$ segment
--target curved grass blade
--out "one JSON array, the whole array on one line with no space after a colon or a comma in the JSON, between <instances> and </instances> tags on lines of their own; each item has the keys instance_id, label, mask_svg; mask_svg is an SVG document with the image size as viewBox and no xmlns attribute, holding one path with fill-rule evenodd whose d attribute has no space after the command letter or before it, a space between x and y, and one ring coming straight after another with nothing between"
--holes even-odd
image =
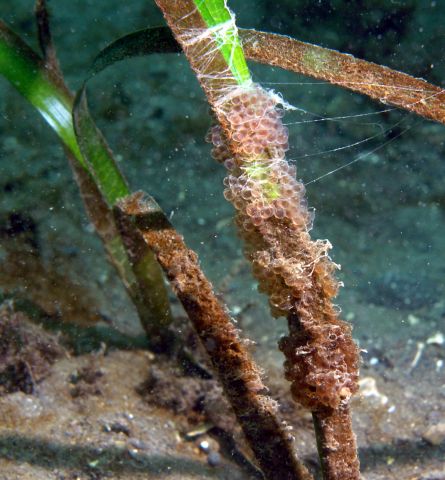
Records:
<instances>
[{"instance_id":1,"label":"curved grass blade","mask_svg":"<svg viewBox=\"0 0 445 480\"><path fill-rule=\"evenodd\" d=\"M109 153L101 144L95 143L96 154L100 156L102 163L96 162L91 165L87 165L80 149L73 126L71 111L73 106L73 100L70 94L55 79L51 78L51 73L46 70L41 58L0 20L0 71L12 84L39 112L82 166L100 179L98 183L103 194L112 205L116 197L120 198L131 193L123 177Z\"/></svg>"},{"instance_id":2,"label":"curved grass blade","mask_svg":"<svg viewBox=\"0 0 445 480\"><path fill-rule=\"evenodd\" d=\"M128 284L128 290L134 303L138 310L141 321L150 338L154 347L169 348L164 344L170 342L170 337L165 327L171 322L172 317L162 272L152 251L144 244L128 244L125 239L120 236L118 238L121 261L117 266L128 279L130 273L134 273L135 281ZM90 114L87 104L87 85L88 77L77 93L73 104L72 115L75 133L81 152L99 187L106 182L107 190L103 192L109 205L112 206L130 193L127 185L122 176L109 175L113 172L113 167L117 168L111 150L102 134L96 126ZM154 46L159 44L153 41Z\"/></svg>"},{"instance_id":3,"label":"curved grass blade","mask_svg":"<svg viewBox=\"0 0 445 480\"><path fill-rule=\"evenodd\" d=\"M108 66L116 62L129 58L157 53L179 53L183 50L176 41L171 31L168 27L157 27L155 28L149 28L136 31L119 38L106 47L96 56L90 69L89 76L93 76L97 74Z\"/></svg>"},{"instance_id":4,"label":"curved grass blade","mask_svg":"<svg viewBox=\"0 0 445 480\"><path fill-rule=\"evenodd\" d=\"M110 206L112 206L120 199L130 194L130 190L125 180L117 167L111 151L106 142L103 136L94 123L89 113L87 105L85 88L82 88L76 96L73 106L73 110L74 132L83 157L88 165L90 171Z\"/></svg>"},{"instance_id":5,"label":"curved grass blade","mask_svg":"<svg viewBox=\"0 0 445 480\"><path fill-rule=\"evenodd\" d=\"M107 165L112 158L112 154L101 132L97 129L87 107L87 82L102 70L115 62L130 56L137 56L141 51L145 54L162 53L169 50L180 51L176 42L168 29L163 28L151 31L135 32L125 37L122 42L114 42L111 46L104 49L95 59L86 79L76 95L72 110L75 134L83 156L99 186L107 179L108 172ZM131 251L130 260L141 287L140 292L149 292L153 293L142 302L138 301L138 296L132 299L138 304L152 306L157 311L164 311L164 315L158 315L158 326L162 327L170 322L171 315L166 298L157 286L162 280L162 275L151 251L147 249L146 244L137 243L125 246ZM107 198L111 206L128 194L124 185L112 178L108 183ZM156 335L160 333L160 329L156 331L152 329L151 333Z\"/></svg>"}]
</instances>

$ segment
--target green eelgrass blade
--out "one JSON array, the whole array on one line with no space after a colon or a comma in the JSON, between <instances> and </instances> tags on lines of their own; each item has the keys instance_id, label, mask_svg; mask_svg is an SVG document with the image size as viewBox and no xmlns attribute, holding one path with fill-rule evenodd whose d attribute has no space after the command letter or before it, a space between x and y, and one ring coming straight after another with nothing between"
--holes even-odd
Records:
<instances>
[{"instance_id":1,"label":"green eelgrass blade","mask_svg":"<svg viewBox=\"0 0 445 480\"><path fill-rule=\"evenodd\" d=\"M73 107L73 114L74 130L79 147L92 175L95 179L108 203L112 206L120 199L130 194L130 191L125 180L117 168L111 152L103 136L94 123L89 113L87 105L85 87L83 87L76 96Z\"/></svg>"},{"instance_id":2,"label":"green eelgrass blade","mask_svg":"<svg viewBox=\"0 0 445 480\"><path fill-rule=\"evenodd\" d=\"M75 133L82 153L87 162L91 166L91 170L99 185L108 184L108 190L104 193L112 206L118 200L130 193L124 181L109 170L109 162L112 158L112 154L105 140L90 116L87 104L86 87L88 79L95 75L110 64L127 57L137 55L138 49L143 48L146 53L162 53L166 50L171 50L176 43L168 29L157 29L147 32L143 37L137 32L131 33L123 39L113 43L113 48L109 49L105 48L97 58L90 70L90 74L77 94L73 106L73 116Z\"/></svg>"},{"instance_id":3,"label":"green eelgrass blade","mask_svg":"<svg viewBox=\"0 0 445 480\"><path fill-rule=\"evenodd\" d=\"M86 168L84 160L80 152L72 125L71 116L72 100L66 91L49 79L47 73L43 67L41 58L32 50L0 20L0 73L7 78L16 89L35 107L80 163Z\"/></svg>"},{"instance_id":4,"label":"green eelgrass blade","mask_svg":"<svg viewBox=\"0 0 445 480\"><path fill-rule=\"evenodd\" d=\"M52 78L38 55L31 49L0 20L0 73L6 77L11 83L39 112L50 126L57 134L64 144L85 169L87 169L97 177L99 186L104 196L111 205L118 199L130 193L125 181L111 156L100 145L96 145L96 155L100 155L100 162L95 162L91 165L87 165L85 159L80 150L73 126L72 115L73 100L70 94ZM106 169L107 174L103 175Z\"/></svg>"},{"instance_id":5,"label":"green eelgrass blade","mask_svg":"<svg viewBox=\"0 0 445 480\"><path fill-rule=\"evenodd\" d=\"M211 30L217 45L238 84L242 85L247 82L251 81L251 77L239 38L237 28L233 20L233 15L227 7L225 0L193 0L203 19L209 29Z\"/></svg>"},{"instance_id":6,"label":"green eelgrass blade","mask_svg":"<svg viewBox=\"0 0 445 480\"><path fill-rule=\"evenodd\" d=\"M58 135L66 147L68 158L74 171L76 180L90 218L103 242L111 261L117 270L129 294L136 306L142 323L148 332L159 332L164 324L169 323L171 316L167 293L163 283L162 273L151 252L144 252L137 264L130 264L122 240L117 231L111 211L111 204L130 193L126 183L117 167L105 141L94 125L84 102L80 101L81 108L77 124L81 134L77 139L72 119L73 98L60 79L56 79L45 67L43 60L0 20L0 71L39 112ZM85 152L88 156L86 161Z\"/></svg>"},{"instance_id":7,"label":"green eelgrass blade","mask_svg":"<svg viewBox=\"0 0 445 480\"><path fill-rule=\"evenodd\" d=\"M130 267L137 280L133 285L129 285L128 289L140 315L141 320L145 329L153 339L162 343L164 334L166 334L165 326L171 322L172 318L167 294L163 280L163 275L153 253L144 243L136 245L122 245L123 247L131 250L131 257L122 251L122 261L116 267L123 269L123 277L129 277L128 267ZM109 177L108 165L110 161L114 164L114 159L105 139L94 123L87 106L87 83L90 76L85 81L75 98L72 111L75 134L86 163L91 167L92 174L99 185L106 182L108 186L107 197L111 205L129 194L127 185L114 176ZM155 53L158 42L153 41L152 45ZM122 239L118 236L120 248ZM94 75L94 70L90 73Z\"/></svg>"},{"instance_id":8,"label":"green eelgrass blade","mask_svg":"<svg viewBox=\"0 0 445 480\"><path fill-rule=\"evenodd\" d=\"M118 61L139 56L157 53L177 53L181 52L181 48L175 39L171 31L168 27L156 27L139 30L131 33L119 38L106 47L96 56L90 69L90 76L94 76L107 67Z\"/></svg>"}]
</instances>

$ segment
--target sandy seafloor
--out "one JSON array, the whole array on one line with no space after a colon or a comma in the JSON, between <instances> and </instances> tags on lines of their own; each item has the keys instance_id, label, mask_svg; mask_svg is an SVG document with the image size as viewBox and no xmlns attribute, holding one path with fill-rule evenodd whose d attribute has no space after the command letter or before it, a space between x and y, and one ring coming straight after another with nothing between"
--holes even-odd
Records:
<instances>
[{"instance_id":1,"label":"sandy seafloor","mask_svg":"<svg viewBox=\"0 0 445 480\"><path fill-rule=\"evenodd\" d=\"M89 223L58 140L39 116L4 80L0 79L0 286L4 323L12 311L39 311L70 323L92 324L99 317L106 320L94 326L95 341L88 340L91 331L47 338L42 327L31 327L19 313L13 328L32 329L24 338L40 338L58 352L48 365L36 373L32 386L0 396L0 479L76 479L197 478L247 479L253 476L233 462L206 432L199 415L191 415L187 406L171 408L155 406L138 388L154 369L169 379L169 365L159 365L159 359L144 348L143 334L134 310ZM445 365L445 257L444 126L393 110L374 115L351 117L390 109L337 88L314 84L313 80L256 66L253 78L281 92L288 102L315 115L292 111L285 117L291 133L289 157L297 162L298 174L306 183L364 154L359 162L307 185L309 204L317 208L313 237L328 238L334 246L332 258L343 266L339 276L345 285L338 299L344 318L354 325L354 335L363 350L362 393L354 402L354 418L364 477L369 480L398 479L445 479ZM204 137L211 121L204 98L185 60L175 55L130 60L110 68L90 83L89 98L94 117L111 145L132 187L152 193L190 246L198 252L204 270L240 324L244 336L256 341L255 356L265 371L265 380L282 405L282 414L294 425L295 447L311 467L316 454L308 414L291 406L282 372L282 356L275 344L286 328L284 319L271 320L265 300L258 294L232 223L232 208L222 197L223 168L213 161ZM373 8L354 13L345 2L239 2L229 2L239 14L239 25L292 34L298 38L345 51L423 77L438 85L444 84L443 41L445 8L440 2L373 2ZM118 1L61 0L50 2L53 18L53 33L67 81L73 90L79 87L95 54L114 38L147 25L159 25L163 21L150 0L132 0L122 7ZM0 2L0 16L32 45L36 45L31 1ZM102 332L112 327L139 340L111 339ZM172 384L188 390L171 365ZM23 232L9 230L13 218L19 219ZM334 121L309 122L323 117L350 117ZM189 439L185 434L196 429L205 433ZM202 441L210 442L210 454L199 448ZM71 335L70 346L56 346ZM173 303L177 317L183 316L177 303ZM32 243L34 254L23 253Z\"/></svg>"}]
</instances>

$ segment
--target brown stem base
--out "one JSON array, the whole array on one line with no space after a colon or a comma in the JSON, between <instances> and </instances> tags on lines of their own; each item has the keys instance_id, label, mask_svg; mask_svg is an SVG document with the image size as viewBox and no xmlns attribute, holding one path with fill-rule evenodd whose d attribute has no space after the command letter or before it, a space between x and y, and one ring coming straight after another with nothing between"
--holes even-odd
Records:
<instances>
[{"instance_id":1,"label":"brown stem base","mask_svg":"<svg viewBox=\"0 0 445 480\"><path fill-rule=\"evenodd\" d=\"M327 408L321 411L313 412L313 419L319 453L324 480L360 480L359 463L357 455L356 437L352 430L352 424L349 406L344 406L337 409L331 409Z\"/></svg>"}]
</instances>

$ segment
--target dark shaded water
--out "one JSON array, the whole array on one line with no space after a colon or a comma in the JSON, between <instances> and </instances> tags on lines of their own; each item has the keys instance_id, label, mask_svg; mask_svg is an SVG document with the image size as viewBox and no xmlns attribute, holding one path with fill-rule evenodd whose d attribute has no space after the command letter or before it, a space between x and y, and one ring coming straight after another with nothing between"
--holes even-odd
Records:
<instances>
[{"instance_id":1,"label":"dark shaded water","mask_svg":"<svg viewBox=\"0 0 445 480\"><path fill-rule=\"evenodd\" d=\"M342 265L341 279L345 284L338 301L363 350L363 385L378 386L356 406L357 432L368 479L399 478L440 478L442 446L423 440L428 429L444 424L445 301L444 130L443 126L371 101L359 95L265 66L252 66L255 80L282 93L286 100L300 109L286 115L291 137L289 157L296 162L299 177L308 183L308 202L317 209L313 237L328 238L334 246L333 259ZM286 329L285 321L271 319L264 299L259 296L232 224L232 208L222 197L223 168L210 158L210 148L203 140L211 121L203 94L185 60L177 54L130 60L112 67L91 82L89 98L93 115L112 147L132 188L151 192L193 249L199 253L203 268L241 323L246 336L258 342L256 354L272 383L285 391L286 383L281 378L282 359L275 342ZM16 278L0 274L0 292L3 297L34 302L54 315L58 292L48 292L44 278L59 275L78 289L92 316L99 314L124 333L141 334L136 315L114 271L107 265L102 249L87 219L58 140L30 106L4 80L0 78L0 225L6 225L18 214L39 250L39 261L20 256L27 241L6 235L0 226L0 258L3 263L19 258ZM339 50L427 79L440 87L444 81L443 49L445 5L441 2L391 1L363 2L326 1L317 2L281 0L277 2L230 1L241 26L273 31ZM121 2L60 1L51 3L53 34L67 82L73 90L79 87L95 54L113 39L134 30L164 22L151 1L133 0L122 7ZM35 48L36 44L31 0L0 4L0 16ZM68 320L90 323L81 309ZM109 478L137 478L124 469L123 475ZM40 478L31 466L26 478ZM299 447L310 453L302 435ZM19 473L14 472L0 478L13 479ZM364 157L346 168L342 167L360 156ZM28 461L15 457L17 465Z\"/></svg>"}]
</instances>

